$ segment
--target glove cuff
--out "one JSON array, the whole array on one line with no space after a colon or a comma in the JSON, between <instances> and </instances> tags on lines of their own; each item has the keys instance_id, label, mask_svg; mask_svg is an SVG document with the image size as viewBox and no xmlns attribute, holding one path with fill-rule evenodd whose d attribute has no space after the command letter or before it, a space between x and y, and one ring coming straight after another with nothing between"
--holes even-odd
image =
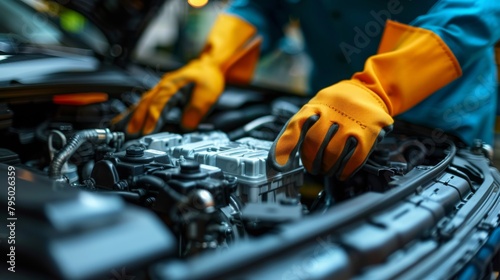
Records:
<instances>
[{"instance_id":1,"label":"glove cuff","mask_svg":"<svg viewBox=\"0 0 500 280\"><path fill-rule=\"evenodd\" d=\"M200 60L204 61L206 60L218 66L228 82L233 82L247 85L250 81L257 63L260 52L261 38L257 35L257 31L255 27L246 21L236 16L228 14L220 14L217 18L208 36L206 44L200 56Z\"/></svg>"},{"instance_id":2,"label":"glove cuff","mask_svg":"<svg viewBox=\"0 0 500 280\"><path fill-rule=\"evenodd\" d=\"M461 75L462 71L458 61L450 49L438 35L429 30L410 26L388 20L378 53L367 60L364 70L353 75L352 79L358 80L366 87L378 95L386 104L391 116L399 114L414 106Z\"/></svg>"}]
</instances>

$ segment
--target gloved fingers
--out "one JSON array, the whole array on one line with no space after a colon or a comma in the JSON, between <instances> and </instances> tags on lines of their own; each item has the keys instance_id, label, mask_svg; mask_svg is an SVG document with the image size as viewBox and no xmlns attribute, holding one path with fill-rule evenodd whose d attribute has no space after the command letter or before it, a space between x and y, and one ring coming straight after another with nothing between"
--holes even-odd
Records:
<instances>
[{"instance_id":1,"label":"gloved fingers","mask_svg":"<svg viewBox=\"0 0 500 280\"><path fill-rule=\"evenodd\" d=\"M366 138L359 142L356 148L353 152L349 160L345 162L344 166L340 166L337 172L336 176L341 180L346 180L350 176L360 169L367 159L373 148L376 143L376 138L370 137L371 138Z\"/></svg>"},{"instance_id":2,"label":"gloved fingers","mask_svg":"<svg viewBox=\"0 0 500 280\"><path fill-rule=\"evenodd\" d=\"M364 164L372 152L374 148L385 136L388 133L392 130L393 125L389 125L382 128L378 134L379 135L372 135L367 137L367 135L360 135L356 137L363 137L363 141L359 141L352 149L352 152L348 150L345 151L347 160L343 161L345 162L332 170L335 174L340 180L344 180L348 179L351 175L357 172ZM355 137L352 137L354 141L358 142ZM346 144L346 149L348 148Z\"/></svg>"},{"instance_id":3,"label":"gloved fingers","mask_svg":"<svg viewBox=\"0 0 500 280\"><path fill-rule=\"evenodd\" d=\"M304 141L301 146L301 150L300 151L302 162L307 171L314 175L324 173L323 170L322 164L325 158L337 158L340 153L341 146L338 142L333 148L339 149L338 153L335 153L335 149L325 150L332 141L332 138L337 138L339 137L334 137L339 127L337 123L333 123L327 118L321 118L310 128L305 136Z\"/></svg>"},{"instance_id":4,"label":"gloved fingers","mask_svg":"<svg viewBox=\"0 0 500 280\"><path fill-rule=\"evenodd\" d=\"M128 107L127 109L116 116L110 121L112 127L116 130L125 130L127 133L136 134L141 126L145 118L145 111L137 113L137 110L141 111L141 108L137 107L142 103L150 103L149 99L156 94L156 88L154 88L144 93L139 102ZM132 120L132 124L130 123Z\"/></svg>"},{"instance_id":5,"label":"gloved fingers","mask_svg":"<svg viewBox=\"0 0 500 280\"><path fill-rule=\"evenodd\" d=\"M194 86L191 95L191 97L184 109L181 122L182 127L187 130L192 130L196 128L205 116L206 116L216 103L224 88L224 81L222 75L212 75L212 80L208 83L202 81ZM213 80L217 78L217 82Z\"/></svg>"},{"instance_id":6,"label":"gloved fingers","mask_svg":"<svg viewBox=\"0 0 500 280\"><path fill-rule=\"evenodd\" d=\"M394 126L393 124L390 124L384 127L383 127L378 136L376 140L376 144L377 144L381 141L382 141L385 136L392 131Z\"/></svg>"},{"instance_id":7,"label":"gloved fingers","mask_svg":"<svg viewBox=\"0 0 500 280\"><path fill-rule=\"evenodd\" d=\"M135 109L137 105L138 104L133 104L125 110L111 119L110 122L110 127L114 130L124 130L130 118L131 114Z\"/></svg>"},{"instance_id":8,"label":"gloved fingers","mask_svg":"<svg viewBox=\"0 0 500 280\"><path fill-rule=\"evenodd\" d=\"M282 171L291 170L298 151L308 131L319 119L319 115L315 114L304 117L305 114L300 114L303 109L287 122L276 139L273 143L269 152L268 161L275 170Z\"/></svg>"},{"instance_id":9,"label":"gloved fingers","mask_svg":"<svg viewBox=\"0 0 500 280\"><path fill-rule=\"evenodd\" d=\"M184 110L182 117L181 124L184 129L188 130L192 130L196 129L199 124L215 103L215 100L213 103L207 100L200 100L188 103ZM193 95L193 99L195 99L194 97Z\"/></svg>"},{"instance_id":10,"label":"gloved fingers","mask_svg":"<svg viewBox=\"0 0 500 280\"><path fill-rule=\"evenodd\" d=\"M132 136L137 136L142 134L142 128L145 120L147 116L147 109L150 105L156 93L156 89L154 88L147 92L141 99L138 103L131 106L127 111L130 112L128 118L126 130L127 135Z\"/></svg>"},{"instance_id":11,"label":"gloved fingers","mask_svg":"<svg viewBox=\"0 0 500 280\"><path fill-rule=\"evenodd\" d=\"M165 108L172 97L179 89L183 85L179 81L173 82L167 81L169 82L163 82L155 87L150 91L145 94L134 111L127 127L127 133L131 134L136 133L143 135L149 134L157 131L162 127L163 123L162 114Z\"/></svg>"},{"instance_id":12,"label":"gloved fingers","mask_svg":"<svg viewBox=\"0 0 500 280\"><path fill-rule=\"evenodd\" d=\"M353 172L349 170L345 170L347 165L352 163L357 164L358 160L356 153L361 151L361 149L357 149L359 141L353 136L349 136L346 140L343 141L342 150L335 162L325 163L325 174L328 176L334 176L341 180L346 180ZM367 159L363 159L361 163L362 164Z\"/></svg>"}]
</instances>

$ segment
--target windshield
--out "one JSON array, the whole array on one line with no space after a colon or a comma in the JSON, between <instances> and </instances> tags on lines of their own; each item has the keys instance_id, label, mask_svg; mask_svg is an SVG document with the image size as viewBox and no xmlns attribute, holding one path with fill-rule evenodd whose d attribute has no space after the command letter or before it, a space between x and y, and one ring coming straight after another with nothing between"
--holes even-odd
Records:
<instances>
[{"instance_id":1,"label":"windshield","mask_svg":"<svg viewBox=\"0 0 500 280\"><path fill-rule=\"evenodd\" d=\"M58 4L35 0L17 0L13 1L0 1L0 38L14 38L16 42L34 44L46 47L64 47L86 49L92 49L99 52L107 47L103 36L80 15L73 11L63 9ZM87 36L95 39L86 41Z\"/></svg>"}]
</instances>

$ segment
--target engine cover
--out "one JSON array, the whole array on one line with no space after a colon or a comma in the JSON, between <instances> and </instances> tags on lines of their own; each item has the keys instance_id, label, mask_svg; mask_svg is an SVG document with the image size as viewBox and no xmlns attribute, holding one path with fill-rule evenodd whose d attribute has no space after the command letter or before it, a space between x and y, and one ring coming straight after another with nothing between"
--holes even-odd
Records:
<instances>
[{"instance_id":1,"label":"engine cover","mask_svg":"<svg viewBox=\"0 0 500 280\"><path fill-rule=\"evenodd\" d=\"M304 168L297 156L292 170L287 172L278 172L267 165L267 158L272 142L248 137L231 142L223 132L213 132L209 133L194 133L182 135L170 133L161 133L147 136L140 139L139 143L150 149L157 149L168 154L174 162L179 160L190 159L202 164L219 168L226 174L234 176L238 179L237 195L244 203L251 202L278 202L284 198L299 198L299 188L303 185L304 175Z\"/></svg>"}]
</instances>

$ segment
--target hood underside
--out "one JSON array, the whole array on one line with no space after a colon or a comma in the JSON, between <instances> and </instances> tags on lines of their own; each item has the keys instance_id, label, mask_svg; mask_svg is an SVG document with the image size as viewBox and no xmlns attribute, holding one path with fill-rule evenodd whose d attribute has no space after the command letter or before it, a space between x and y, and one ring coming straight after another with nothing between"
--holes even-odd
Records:
<instances>
[{"instance_id":1,"label":"hood underside","mask_svg":"<svg viewBox=\"0 0 500 280\"><path fill-rule=\"evenodd\" d=\"M79 13L88 19L101 30L111 45L106 55L111 57L118 62L122 62L127 61L138 40L150 21L166 0L87 0L83 1L79 0L49 0Z\"/></svg>"}]
</instances>

